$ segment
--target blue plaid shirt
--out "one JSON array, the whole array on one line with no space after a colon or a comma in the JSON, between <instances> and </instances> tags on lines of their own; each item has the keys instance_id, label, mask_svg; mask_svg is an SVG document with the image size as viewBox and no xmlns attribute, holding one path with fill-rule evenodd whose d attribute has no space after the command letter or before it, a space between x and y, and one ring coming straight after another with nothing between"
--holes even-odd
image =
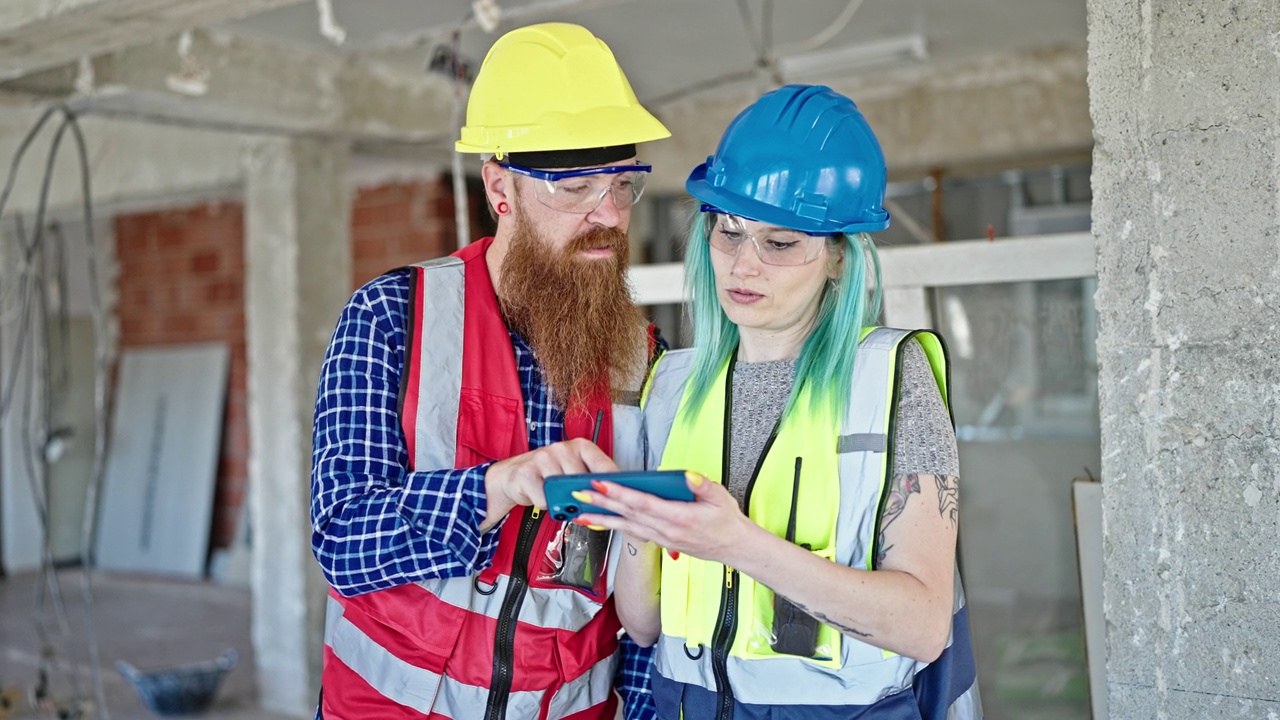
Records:
<instances>
[{"instance_id":1,"label":"blue plaid shirt","mask_svg":"<svg viewBox=\"0 0 1280 720\"><path fill-rule=\"evenodd\" d=\"M411 273L406 270L389 273L366 284L352 296L342 311L323 363L315 409L311 498L312 548L330 584L343 596L353 596L421 580L472 575L489 566L497 545L501 523L483 534L478 530L488 510L483 479L489 465L409 472L408 450L397 411L401 371L404 365ZM510 333L524 400L531 450L564 440L563 414L551 400L532 351L518 334ZM622 658L615 681L627 720L652 720L656 715L648 683L651 652L622 637Z\"/></svg>"}]
</instances>

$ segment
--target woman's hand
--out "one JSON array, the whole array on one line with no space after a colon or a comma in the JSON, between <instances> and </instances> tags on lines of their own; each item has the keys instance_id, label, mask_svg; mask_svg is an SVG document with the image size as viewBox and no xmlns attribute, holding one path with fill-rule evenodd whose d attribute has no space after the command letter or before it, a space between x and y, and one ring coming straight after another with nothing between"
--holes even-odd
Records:
<instances>
[{"instance_id":1,"label":"woman's hand","mask_svg":"<svg viewBox=\"0 0 1280 720\"><path fill-rule=\"evenodd\" d=\"M594 490L575 493L574 497L580 501L614 512L619 515L582 514L575 523L621 531L632 542L652 542L673 554L684 553L703 559L731 565L747 539L758 526L740 511L736 501L724 487L695 472L686 472L686 483L695 496L692 502L665 500L648 493L605 481L592 481Z\"/></svg>"}]
</instances>

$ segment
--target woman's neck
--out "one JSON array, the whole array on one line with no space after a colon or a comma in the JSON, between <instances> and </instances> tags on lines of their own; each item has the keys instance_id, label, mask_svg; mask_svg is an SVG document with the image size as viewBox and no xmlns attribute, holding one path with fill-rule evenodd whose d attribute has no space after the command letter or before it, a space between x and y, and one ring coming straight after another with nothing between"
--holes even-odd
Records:
<instances>
[{"instance_id":1,"label":"woman's neck","mask_svg":"<svg viewBox=\"0 0 1280 720\"><path fill-rule=\"evenodd\" d=\"M782 331L763 331L739 327L740 340L737 355L738 362L755 363L797 359L808 336L808 328L792 328Z\"/></svg>"}]
</instances>

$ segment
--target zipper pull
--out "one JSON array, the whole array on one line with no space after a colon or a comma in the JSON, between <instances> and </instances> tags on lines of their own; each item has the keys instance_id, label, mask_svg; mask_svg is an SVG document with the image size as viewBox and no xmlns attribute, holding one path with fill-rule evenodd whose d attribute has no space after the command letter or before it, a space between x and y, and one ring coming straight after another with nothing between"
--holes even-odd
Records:
<instances>
[{"instance_id":1,"label":"zipper pull","mask_svg":"<svg viewBox=\"0 0 1280 720\"><path fill-rule=\"evenodd\" d=\"M539 519L541 513L541 509L534 505L531 509L532 510L531 517L535 520Z\"/></svg>"},{"instance_id":2,"label":"zipper pull","mask_svg":"<svg viewBox=\"0 0 1280 720\"><path fill-rule=\"evenodd\" d=\"M734 573L733 567L725 566L725 579L726 589L732 590L733 586L733 571Z\"/></svg>"}]
</instances>

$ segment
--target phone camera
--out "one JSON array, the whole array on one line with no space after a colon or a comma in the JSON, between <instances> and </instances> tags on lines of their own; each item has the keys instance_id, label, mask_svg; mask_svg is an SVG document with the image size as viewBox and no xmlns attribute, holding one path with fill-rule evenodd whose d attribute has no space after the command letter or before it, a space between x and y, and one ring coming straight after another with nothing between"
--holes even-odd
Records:
<instances>
[{"instance_id":1,"label":"phone camera","mask_svg":"<svg viewBox=\"0 0 1280 720\"><path fill-rule=\"evenodd\" d=\"M575 514L579 512L580 508L575 505L569 505L565 507L565 511L570 514Z\"/></svg>"},{"instance_id":2,"label":"phone camera","mask_svg":"<svg viewBox=\"0 0 1280 720\"><path fill-rule=\"evenodd\" d=\"M562 512L557 512L552 514L553 519L557 521L561 521L562 522L568 520L568 515Z\"/></svg>"}]
</instances>

